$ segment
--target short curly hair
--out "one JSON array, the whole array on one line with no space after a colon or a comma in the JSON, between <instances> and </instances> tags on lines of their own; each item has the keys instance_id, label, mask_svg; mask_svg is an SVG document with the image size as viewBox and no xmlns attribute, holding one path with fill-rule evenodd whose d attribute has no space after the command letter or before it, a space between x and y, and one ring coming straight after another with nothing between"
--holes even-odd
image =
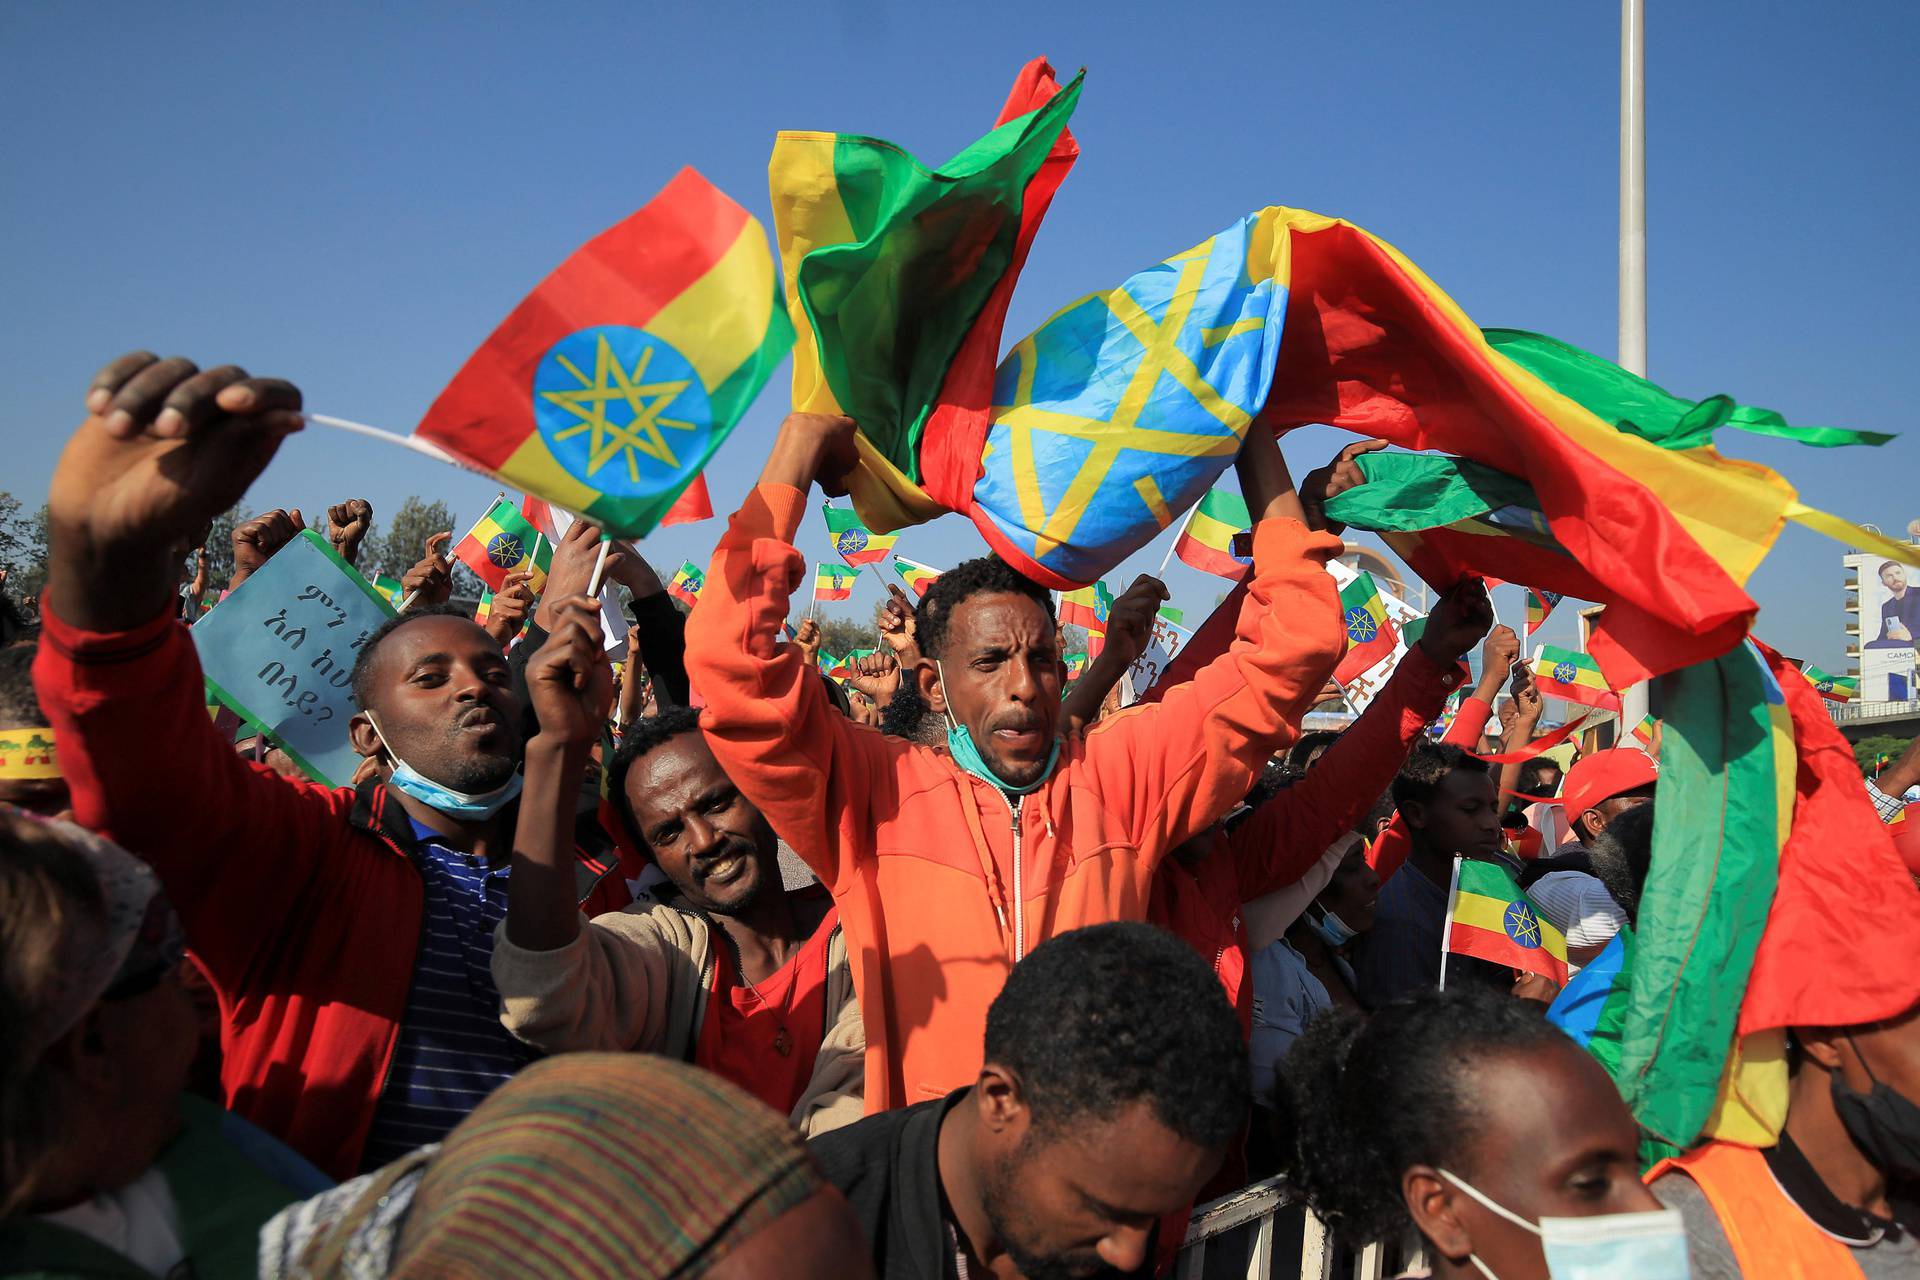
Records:
<instances>
[{"instance_id":1,"label":"short curly hair","mask_svg":"<svg viewBox=\"0 0 1920 1280\"><path fill-rule=\"evenodd\" d=\"M1051 593L1044 587L1016 571L997 556L991 555L963 562L939 575L915 609L915 638L920 649L929 659L941 656L953 610L974 595L999 593L1024 595L1038 603L1045 611L1051 625L1057 621Z\"/></svg>"},{"instance_id":2,"label":"short curly hair","mask_svg":"<svg viewBox=\"0 0 1920 1280\"><path fill-rule=\"evenodd\" d=\"M1312 1021L1283 1062L1278 1096L1288 1176L1327 1223L1357 1246L1387 1238L1409 1224L1400 1189L1401 1173L1414 1164L1465 1168L1464 1150L1498 1114L1498 1100L1485 1097L1478 1085L1487 1059L1554 1046L1581 1053L1572 1040L1525 1002L1477 987L1425 991L1393 1001L1369 1016L1337 1006Z\"/></svg>"},{"instance_id":3,"label":"short curly hair","mask_svg":"<svg viewBox=\"0 0 1920 1280\"><path fill-rule=\"evenodd\" d=\"M1491 771L1486 761L1454 744L1423 739L1416 742L1392 783L1392 796L1397 808L1404 809L1410 803L1428 804L1440 784L1452 772L1460 769L1485 774Z\"/></svg>"},{"instance_id":4,"label":"short curly hair","mask_svg":"<svg viewBox=\"0 0 1920 1280\"><path fill-rule=\"evenodd\" d=\"M699 712L693 708L672 707L657 714L635 720L623 730L620 744L606 768L606 796L636 847L644 851L649 847L638 829L637 820L625 788L626 778L634 763L674 737L699 732Z\"/></svg>"},{"instance_id":5,"label":"short curly hair","mask_svg":"<svg viewBox=\"0 0 1920 1280\"><path fill-rule=\"evenodd\" d=\"M372 689L372 667L375 652L388 637L403 626L426 617L450 617L472 622L472 615L464 609L449 603L415 608L399 613L380 624L358 650L351 673L351 687L355 703L363 711L368 708Z\"/></svg>"},{"instance_id":6,"label":"short curly hair","mask_svg":"<svg viewBox=\"0 0 1920 1280\"><path fill-rule=\"evenodd\" d=\"M1250 1103L1249 1065L1236 1016L1210 966L1172 934L1145 924L1122 922L1077 929L1045 941L1017 965L987 1013L984 1059L1016 1073L1038 1132L1055 1133L1076 1118L1108 1119L1129 1103L1146 1101L1159 1121L1184 1138L1210 1148L1229 1142L1245 1119Z\"/></svg>"}]
</instances>

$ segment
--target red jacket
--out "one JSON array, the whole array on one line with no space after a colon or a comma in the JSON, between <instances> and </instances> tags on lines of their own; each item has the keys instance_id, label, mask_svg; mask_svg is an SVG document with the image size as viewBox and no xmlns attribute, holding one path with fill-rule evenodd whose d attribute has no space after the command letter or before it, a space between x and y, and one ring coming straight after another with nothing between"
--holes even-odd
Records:
<instances>
[{"instance_id":1,"label":"red jacket","mask_svg":"<svg viewBox=\"0 0 1920 1280\"><path fill-rule=\"evenodd\" d=\"M1152 887L1146 920L1178 935L1210 962L1241 1019L1243 1035L1251 1033L1251 995L1245 984L1248 942L1242 906L1299 880L1342 833L1352 829L1393 780L1411 748L1463 677L1459 665L1441 666L1416 647L1410 650L1377 696L1304 777L1253 811L1230 832L1216 832L1210 853L1189 865L1170 859L1159 865Z\"/></svg>"},{"instance_id":2,"label":"red jacket","mask_svg":"<svg viewBox=\"0 0 1920 1280\"><path fill-rule=\"evenodd\" d=\"M217 991L221 1015L222 1085L226 1106L283 1140L337 1179L354 1175L386 1074L412 978L425 901L410 821L377 781L354 791L289 779L241 759L212 727L205 709L202 676L188 631L166 615L125 633L90 633L68 626L43 604L43 633L34 668L37 693L57 736L78 822L106 834L153 865L185 927L189 944ZM606 902L624 895L626 887L612 867L583 861L584 896Z\"/></svg>"}]
</instances>

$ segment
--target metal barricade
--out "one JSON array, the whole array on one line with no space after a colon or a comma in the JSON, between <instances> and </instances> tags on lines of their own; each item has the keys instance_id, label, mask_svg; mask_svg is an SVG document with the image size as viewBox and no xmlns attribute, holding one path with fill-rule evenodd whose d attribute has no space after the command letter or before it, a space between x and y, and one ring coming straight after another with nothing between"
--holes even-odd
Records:
<instances>
[{"instance_id":1,"label":"metal barricade","mask_svg":"<svg viewBox=\"0 0 1920 1280\"><path fill-rule=\"evenodd\" d=\"M1322 1221L1292 1191L1284 1178L1272 1178L1249 1186L1195 1209L1175 1265L1174 1280L1290 1280L1295 1275L1304 1280L1385 1280L1390 1264L1396 1271L1421 1262L1418 1249L1371 1244L1356 1251L1344 1247Z\"/></svg>"}]
</instances>

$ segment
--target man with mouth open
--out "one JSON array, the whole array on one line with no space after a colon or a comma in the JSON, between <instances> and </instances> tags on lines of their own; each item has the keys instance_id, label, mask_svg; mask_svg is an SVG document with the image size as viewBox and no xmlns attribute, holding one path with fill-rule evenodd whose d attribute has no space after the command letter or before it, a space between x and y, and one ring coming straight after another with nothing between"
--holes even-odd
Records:
<instances>
[{"instance_id":1,"label":"man with mouth open","mask_svg":"<svg viewBox=\"0 0 1920 1280\"><path fill-rule=\"evenodd\" d=\"M946 747L924 747L853 724L834 710L794 649L778 645L778 629L806 564L792 544L814 480L845 476L853 464L853 423L843 418L794 413L784 423L762 475L720 542L688 630L687 673L706 703L700 725L721 768L833 893L847 937L866 1031L865 1094L869 1114L948 1095L979 1075L987 1010L1018 960L1049 937L1089 924L1144 919L1154 870L1169 849L1205 828L1240 800L1272 752L1290 743L1346 641L1327 560L1342 549L1338 538L1311 531L1272 433L1255 427L1236 465L1254 522L1254 571L1232 649L1154 705L1128 709L1069 742L1062 733L1061 690L1065 676L1050 593L992 556L944 572L921 603L918 642L925 660L912 675L926 706L946 723Z\"/></svg>"},{"instance_id":2,"label":"man with mouth open","mask_svg":"<svg viewBox=\"0 0 1920 1280\"><path fill-rule=\"evenodd\" d=\"M136 352L95 375L82 422L55 469L49 500L51 551L35 683L59 744L77 821L112 838L153 866L183 922L188 944L220 995L223 1101L340 1179L440 1138L533 1055L501 1027L490 963L494 924L504 915L524 744L523 706L499 643L466 615L437 608L406 612L355 641L353 746L387 768L355 789L325 787L243 762L209 723L194 642L173 616L179 546L240 498L300 421L300 392L286 382ZM577 899L587 900L618 867L568 853Z\"/></svg>"}]
</instances>

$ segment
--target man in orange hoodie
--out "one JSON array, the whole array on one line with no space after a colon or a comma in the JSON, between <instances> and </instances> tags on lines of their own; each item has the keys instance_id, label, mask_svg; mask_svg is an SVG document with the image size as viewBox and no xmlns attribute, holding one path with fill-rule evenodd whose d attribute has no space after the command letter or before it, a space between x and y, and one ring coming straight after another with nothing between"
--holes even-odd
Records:
<instances>
[{"instance_id":1,"label":"man in orange hoodie","mask_svg":"<svg viewBox=\"0 0 1920 1280\"><path fill-rule=\"evenodd\" d=\"M1144 919L1154 872L1163 855L1237 804L1274 751L1288 744L1344 648L1345 634L1327 560L1341 549L1339 539L1311 531L1274 438L1256 427L1236 464L1255 524L1249 599L1230 650L1155 705L1128 709L1069 742L1061 734L1062 663L1050 594L990 556L947 571L923 600L918 687L929 708L947 722L948 748L923 747L855 725L835 711L796 650L778 645L778 631L807 564L792 543L815 478L845 475L853 457L850 420L797 413L784 423L760 480L718 544L701 601L688 622L689 681L706 706L701 725L722 767L834 894L850 946L867 1035L866 1098L870 1113L943 1096L978 1075L985 1013L1016 961L1046 938L1087 924Z\"/></svg>"}]
</instances>

